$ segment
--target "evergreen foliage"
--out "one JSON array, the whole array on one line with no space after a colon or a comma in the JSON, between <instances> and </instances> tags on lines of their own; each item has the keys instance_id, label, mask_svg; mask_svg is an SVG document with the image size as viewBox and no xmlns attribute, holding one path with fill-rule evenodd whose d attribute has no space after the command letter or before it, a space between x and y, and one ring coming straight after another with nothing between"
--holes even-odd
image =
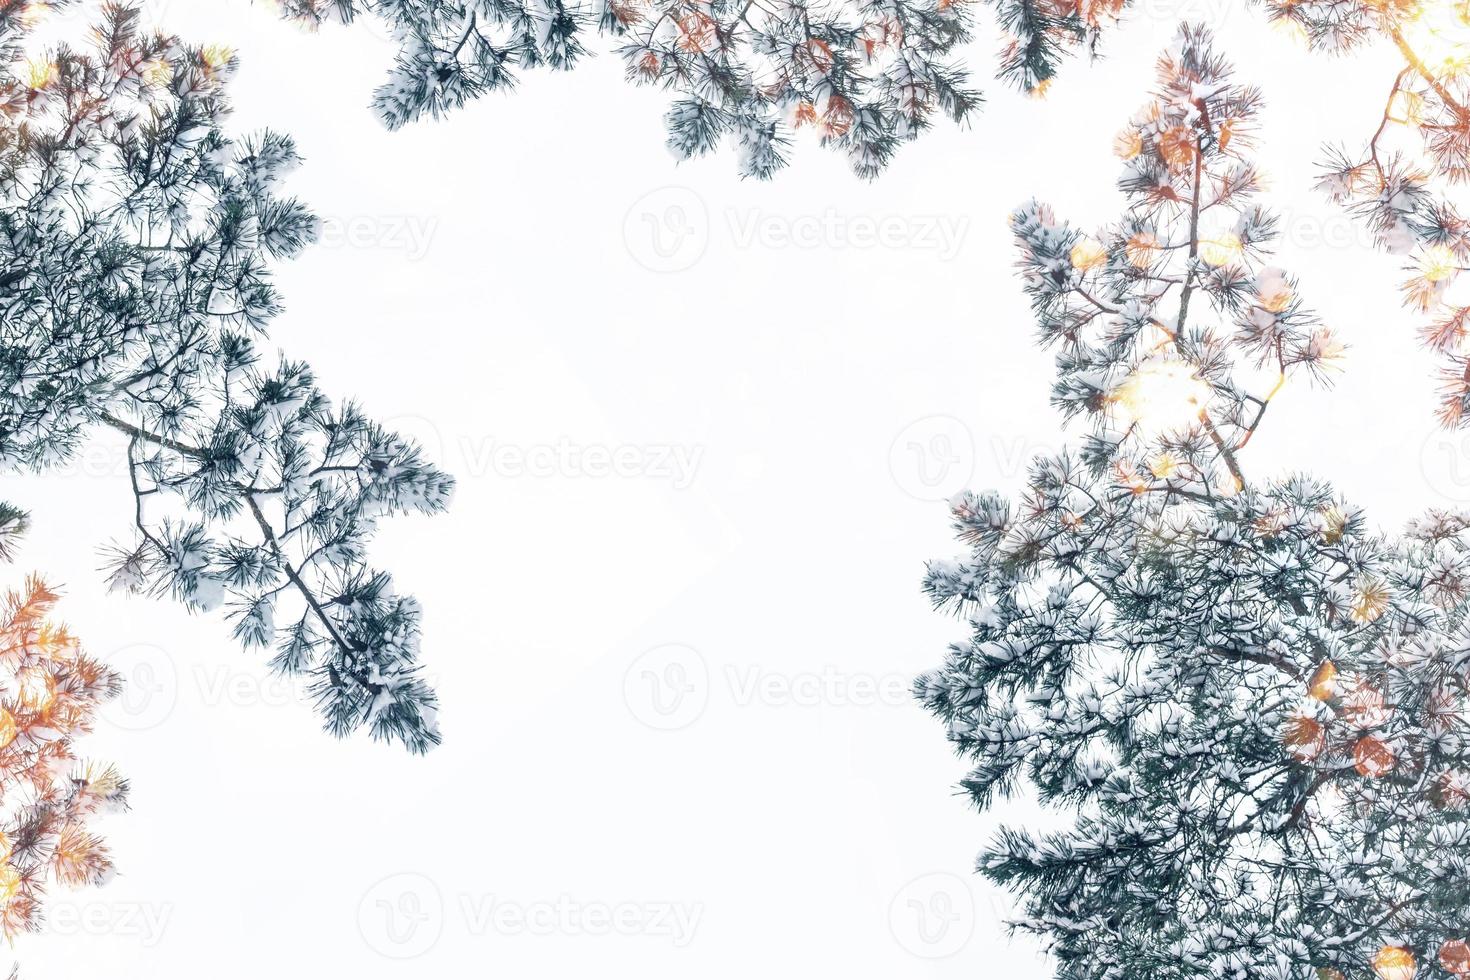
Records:
<instances>
[{"instance_id":1,"label":"evergreen foliage","mask_svg":"<svg viewBox=\"0 0 1470 980\"><path fill-rule=\"evenodd\" d=\"M329 401L306 364L277 356L265 345L264 327L282 310L271 268L311 242L317 223L303 204L281 193L281 181L300 161L290 138L272 132L237 141L224 128L235 55L222 46L198 46L143 29L136 9L106 3L85 49L36 50L34 10L18 0L0 0L0 59L10 68L0 94L0 468L40 471L68 459L88 437L108 431L126 442L134 531L108 554L112 588L171 596L197 611L225 608L243 645L273 649L272 666L285 674L304 675L328 729L339 736L359 728L420 753L437 742L436 697L418 674L419 606L367 563L365 548L381 516L441 511L449 500L453 481L430 464L412 442L378 425L356 405Z\"/></svg>"},{"instance_id":2,"label":"evergreen foliage","mask_svg":"<svg viewBox=\"0 0 1470 980\"><path fill-rule=\"evenodd\" d=\"M822 144L842 152L858 175L876 177L900 145L928 128L936 116L965 121L981 101L953 56L970 37L971 17L963 0L860 0L831 4L762 0L600 0L594 6L556 0L282 0L287 17L312 26L366 16L381 18L391 27L401 46L390 79L374 94L374 109L394 129L423 115L438 116L488 92L514 87L521 69L569 70L587 55L595 34L608 35L632 82L668 89L676 97L667 115L668 147L681 159L708 153L724 142L738 147L742 174L766 178L787 163L788 145L797 131L810 130Z\"/></svg>"},{"instance_id":3,"label":"evergreen foliage","mask_svg":"<svg viewBox=\"0 0 1470 980\"><path fill-rule=\"evenodd\" d=\"M78 738L92 730L97 708L121 693L121 679L103 664L84 653L75 637L49 618L58 597L39 577L31 576L21 589L0 596L0 934L11 944L19 934L41 931L44 920L44 897L49 886L76 888L104 883L114 872L107 844L92 831L96 816L126 808L128 784L113 767L83 761L76 754ZM11 549L24 530L24 513L2 504L7 549ZM8 561L13 553L7 550L0 559Z\"/></svg>"},{"instance_id":4,"label":"evergreen foliage","mask_svg":"<svg viewBox=\"0 0 1470 980\"><path fill-rule=\"evenodd\" d=\"M1329 371L1338 344L1299 298L1296 280L1267 261L1277 219L1256 200L1261 178L1249 156L1260 93L1235 79L1203 28L1189 27L1158 62L1158 90L1117 139L1129 209L1118 223L1088 236L1034 202L1016 211L1012 224L1043 345L1056 349L1055 405L1090 428L1078 447L1036 459L1020 499L964 492L952 504L964 557L930 564L924 586L937 605L962 616L973 632L915 687L971 769L961 787L978 808L1024 792L1056 814L1054 830L1007 826L978 860L978 870L1022 896L1018 927L1045 938L1064 980L1129 980L1460 977L1470 972L1466 911L1470 904L1470 622L1470 517L1432 512L1395 540L1380 535L1324 482L1302 475L1270 480L1249 474L1249 444L1282 385Z\"/></svg>"}]
</instances>

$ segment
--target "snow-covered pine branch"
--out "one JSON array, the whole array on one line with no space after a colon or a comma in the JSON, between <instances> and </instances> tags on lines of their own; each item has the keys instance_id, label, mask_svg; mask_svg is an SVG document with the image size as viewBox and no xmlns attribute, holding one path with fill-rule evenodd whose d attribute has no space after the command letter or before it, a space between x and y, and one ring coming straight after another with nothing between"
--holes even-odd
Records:
<instances>
[{"instance_id":1,"label":"snow-covered pine branch","mask_svg":"<svg viewBox=\"0 0 1470 980\"><path fill-rule=\"evenodd\" d=\"M43 929L46 893L54 887L77 888L102 884L113 875L113 863L106 842L95 833L97 816L126 808L129 785L112 766L86 761L77 754L79 738L92 730L98 708L121 693L122 681L109 667L84 653L76 638L50 618L58 596L35 576L0 597L0 933L12 946L18 935ZM10 547L24 530L24 519L7 521ZM0 506L9 517L24 518L22 512Z\"/></svg>"},{"instance_id":2,"label":"snow-covered pine branch","mask_svg":"<svg viewBox=\"0 0 1470 980\"><path fill-rule=\"evenodd\" d=\"M591 35L608 35L632 82L660 87L676 95L667 117L668 147L681 159L708 153L723 143L738 148L742 174L766 178L787 163L787 147L798 133L811 131L819 142L844 154L857 174L872 178L884 167L898 147L932 125L936 116L964 122L981 102L954 56L970 36L972 18L964 0L851 0L822 4L776 0L600 0L586 4L556 0L281 0L288 17L311 26L365 16L380 18L393 29L401 47L392 74L374 97L374 107L387 125L396 128L424 115L436 117L486 93L512 87L524 68L571 69L597 43Z\"/></svg>"},{"instance_id":3,"label":"snow-covered pine branch","mask_svg":"<svg viewBox=\"0 0 1470 980\"><path fill-rule=\"evenodd\" d=\"M1249 156L1259 93L1236 80L1202 28L1187 28L1160 60L1157 92L1116 139L1130 207L1119 222L1090 236L1031 203L1012 222L1043 342L1056 350L1055 404L1090 427L1080 447L1035 460L1021 499L964 492L952 504L964 556L931 564L924 585L937 605L964 618L972 634L915 687L971 769L961 786L981 809L1006 793L1027 792L1056 814L1056 830L1005 827L978 861L979 871L1021 895L1018 927L1044 937L1065 980L1181 980L1206 977L1336 980L1470 975L1470 718L1466 680L1470 673L1470 518L1432 513L1396 540L1382 538L1325 483L1305 476L1269 480L1250 474L1250 441L1281 385L1327 370L1338 345L1299 299L1293 277L1266 263L1275 220L1255 199L1258 177Z\"/></svg>"},{"instance_id":4,"label":"snow-covered pine branch","mask_svg":"<svg viewBox=\"0 0 1470 980\"><path fill-rule=\"evenodd\" d=\"M272 132L237 142L222 127L235 57L226 47L193 45L142 30L134 8L104 4L87 50L35 51L28 4L0 0L0 54L8 68L0 98L0 466L40 470L62 461L93 433L111 429L126 445L134 500L132 537L110 555L111 584L121 590L171 595L197 611L225 606L244 645L274 648L274 669L311 678L311 693L330 731L340 736L361 727L420 753L437 742L436 699L418 668L419 606L366 563L365 548L381 516L442 511L453 481L433 467L411 442L377 425L354 405L330 402L306 365L262 352L263 328L281 310L270 267L310 243L316 221L301 203L279 194L280 181L299 161L291 139Z\"/></svg>"},{"instance_id":5,"label":"snow-covered pine branch","mask_svg":"<svg viewBox=\"0 0 1470 980\"><path fill-rule=\"evenodd\" d=\"M975 27L966 0L841 0L815 5L789 0L597 0L595 6L553 0L282 0L287 17L311 25L376 16L393 28L401 46L396 67L373 101L381 117L394 128L424 115L437 116L485 93L512 87L522 68L570 69L594 47L593 32L612 36L632 82L663 87L676 95L667 117L669 147L682 159L707 153L724 144L738 147L742 174L766 178L786 164L789 144L803 130L845 154L858 175L875 177L903 142L917 137L938 115L964 122L981 104L960 51ZM1375 41L1398 49L1403 69L1386 86L1381 123L1357 151L1329 149L1321 187L1360 216L1384 248L1408 258L1405 301L1431 317L1421 332L1424 343L1442 356L1440 417L1446 425L1470 424L1470 296L1454 288L1470 264L1470 226L1454 193L1470 176L1470 7L1457 0L1254 0L1268 20L1322 51L1341 53ZM986 0L1005 39L994 73L1028 92L1043 92L1072 53L1098 54L1105 34L1132 6L1131 0Z\"/></svg>"},{"instance_id":6,"label":"snow-covered pine branch","mask_svg":"<svg viewBox=\"0 0 1470 980\"><path fill-rule=\"evenodd\" d=\"M1271 7L1274 19L1297 27L1316 48L1344 52L1372 39L1398 48L1404 66L1392 80L1385 79L1385 94L1379 124L1360 150L1330 149L1320 185L1334 200L1343 203L1372 230L1379 246L1408 260L1403 290L1406 305L1430 317L1419 333L1424 344L1441 357L1439 418L1447 426L1470 425L1470 299L1460 278L1470 260L1470 230L1458 191L1470 175L1470 7L1445 0L1383 4L1362 0L1310 0Z\"/></svg>"},{"instance_id":7,"label":"snow-covered pine branch","mask_svg":"<svg viewBox=\"0 0 1470 980\"><path fill-rule=\"evenodd\" d=\"M1374 132L1362 134L1361 149L1329 148L1319 187L1333 199L1347 205L1372 233L1381 248L1406 258L1405 304L1429 317L1419 333L1426 346L1441 356L1439 417L1446 426L1470 425L1470 296L1461 280L1470 263L1470 225L1460 191L1470 177L1470 7L1460 0L1255 0L1269 22L1319 52L1347 55L1370 43L1395 48L1402 60L1399 72L1385 79L1381 114ZM1061 59L1074 49L1097 52L1101 34L1129 9L1132 0L1100 0L1094 4L1069 0L994 0L1002 26L1012 38L1002 57L1001 74L1028 90L1043 89L1057 73Z\"/></svg>"}]
</instances>

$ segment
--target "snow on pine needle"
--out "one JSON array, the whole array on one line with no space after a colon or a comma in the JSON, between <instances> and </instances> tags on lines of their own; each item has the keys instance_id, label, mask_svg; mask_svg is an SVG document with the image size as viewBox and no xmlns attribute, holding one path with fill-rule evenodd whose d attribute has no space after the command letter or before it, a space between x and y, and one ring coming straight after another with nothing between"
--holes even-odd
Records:
<instances>
[{"instance_id":1,"label":"snow on pine needle","mask_svg":"<svg viewBox=\"0 0 1470 980\"><path fill-rule=\"evenodd\" d=\"M421 753L439 741L436 696L419 674L420 607L367 562L366 548L381 517L444 510L454 485L410 440L380 426L357 405L329 400L308 364L275 355L266 343L265 327L282 310L271 269L312 242L317 220L280 185L300 160L291 138L271 132L238 139L225 128L236 55L224 45L195 45L143 29L137 10L119 4L82 5L96 20L85 47L39 48L34 34L45 13L73 5L0 1L0 169L0 468L40 471L66 460L87 438L106 433L126 444L132 528L108 553L113 589L171 596L195 612L225 611L242 645L268 649L276 671L303 677L328 730L339 736L361 729Z\"/></svg>"},{"instance_id":2,"label":"snow on pine needle","mask_svg":"<svg viewBox=\"0 0 1470 980\"><path fill-rule=\"evenodd\" d=\"M939 608L958 614L971 631L915 689L970 769L960 787L981 810L1010 794L1027 793L1055 814L1058 830L1005 826L978 859L978 871L1020 896L1015 927L1043 938L1063 980L1176 980L1205 977L1336 980L1470 975L1470 689L1470 517L1432 512L1395 540L1371 532L1363 515L1322 480L1303 475L1267 480L1251 473L1249 445L1281 387L1327 376L1339 346L1269 254L1277 221L1258 199L1260 177L1250 157L1260 93L1235 78L1203 27L1187 27L1158 61L1158 89L1116 139L1129 207L1119 222L1089 235L1034 203L1017 210L1012 225L1043 345L1056 351L1055 405L1088 428L1077 447L1035 459L1021 496L963 492L951 504L964 555L929 565L924 587Z\"/></svg>"},{"instance_id":3,"label":"snow on pine needle","mask_svg":"<svg viewBox=\"0 0 1470 980\"><path fill-rule=\"evenodd\" d=\"M423 116L437 117L487 93L513 88L522 70L575 68L605 34L633 83L669 90L675 99L666 116L668 148L680 159L703 155L722 145L736 148L741 174L765 179L787 164L792 140L806 135L844 155L859 176L876 177L900 146L944 118L964 123L980 105L980 94L969 86L969 73L954 60L970 37L972 17L966 0L835 0L823 4L780 0L597 0L588 4L542 0L280 0L287 17L309 26L373 16L389 25L400 47L395 68L373 97L374 109L392 129Z\"/></svg>"},{"instance_id":4,"label":"snow on pine needle","mask_svg":"<svg viewBox=\"0 0 1470 980\"><path fill-rule=\"evenodd\" d=\"M46 891L53 886L76 888L105 883L114 871L107 844L93 832L95 817L125 808L128 784L113 767L86 761L76 756L77 738L91 731L98 707L120 694L121 680L112 670L85 654L76 638L50 618L58 596L38 578L30 577L20 589L0 597L0 933L11 943L20 934L42 930Z\"/></svg>"},{"instance_id":5,"label":"snow on pine needle","mask_svg":"<svg viewBox=\"0 0 1470 980\"><path fill-rule=\"evenodd\" d=\"M1342 203L1371 229L1379 246L1405 260L1404 303L1424 317L1420 332L1422 343L1439 357L1439 419L1449 428L1470 423L1470 295L1462 278L1470 258L1470 221L1465 217L1463 188L1470 176L1470 6L1446 1L1377 3L1372 0L1311 0L1271 5L1274 19L1297 27L1316 47L1345 52L1369 41L1396 46L1403 66L1386 84L1378 125L1359 150L1330 148L1319 186L1335 201Z\"/></svg>"},{"instance_id":6,"label":"snow on pine needle","mask_svg":"<svg viewBox=\"0 0 1470 980\"><path fill-rule=\"evenodd\" d=\"M590 5L540 0L281 0L286 16L311 26L372 16L389 25L400 46L395 69L373 98L376 111L394 129L424 115L436 117L488 92L512 88L522 69L572 69L595 48L594 33L611 37L631 82L668 89L675 99L666 117L669 147L681 160L733 144L742 174L766 178L787 164L792 141L805 134L843 153L859 176L876 177L903 143L915 138L942 117L965 123L982 103L967 62L978 6L965 0L838 0L817 4L778 0L599 0ZM1316 51L1348 55L1369 44L1392 46L1402 58L1400 70L1384 84L1381 118L1354 148L1327 147L1319 188L1362 220L1382 248L1405 258L1404 301L1425 316L1419 337L1441 360L1434 379L1440 390L1439 417L1449 427L1470 422L1470 296L1461 280L1470 263L1470 231L1459 193L1470 178L1470 6L1460 0L1255 0L1263 19ZM1098 56L1107 33L1137 6L1129 0L985 0L1004 40L985 72L1034 94L1044 94L1070 56Z\"/></svg>"}]
</instances>

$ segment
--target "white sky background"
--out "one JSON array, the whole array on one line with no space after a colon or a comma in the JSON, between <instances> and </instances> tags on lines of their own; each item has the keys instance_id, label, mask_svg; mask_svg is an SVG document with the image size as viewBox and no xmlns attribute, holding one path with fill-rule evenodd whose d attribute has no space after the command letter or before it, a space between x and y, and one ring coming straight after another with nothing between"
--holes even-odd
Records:
<instances>
[{"instance_id":1,"label":"white sky background","mask_svg":"<svg viewBox=\"0 0 1470 980\"><path fill-rule=\"evenodd\" d=\"M52 933L19 943L28 978L485 977L1050 977L1031 945L1004 937L1005 898L967 872L998 818L1031 819L1022 806L981 818L951 791L964 769L905 689L965 629L931 612L918 587L924 559L954 554L942 499L960 486L1017 488L1030 453L1058 445L1049 354L1037 350L1004 218L1032 195L1090 225L1121 209L1110 139L1144 98L1156 53L1181 15L1212 20L1242 73L1268 94L1261 158L1291 229L1280 260L1351 349L1336 389L1286 388L1242 462L1254 478L1300 468L1332 480L1387 530L1426 507L1470 500L1470 443L1434 434L1430 365L1397 298L1399 260L1367 249L1361 232L1311 189L1323 142L1358 144L1372 132L1396 63L1382 47L1339 61L1307 55L1235 0L1145 3L1108 42L1108 61L1071 65L1046 102L1029 101L983 78L990 103L968 131L945 125L904 150L876 184L853 179L841 158L807 143L773 183L740 182L731 154L677 166L662 146L665 94L630 88L610 55L568 74L527 73L517 94L487 98L441 122L388 134L364 107L391 54L369 26L305 36L243 0L156 2L171 29L239 49L236 128L290 131L308 157L291 188L349 237L314 248L279 274L290 311L273 325L275 340L316 367L325 386L414 432L462 483L448 516L387 522L373 557L425 603L425 654L443 696L445 745L427 758L319 733L315 716L232 642L220 617L190 617L171 603L103 596L97 545L127 532L130 502L116 441L50 478L7 479L0 493L35 512L23 560L66 585L65 616L93 650L131 673L131 697L89 743L134 779L134 811L104 823L123 875L107 888L54 898ZM641 473L598 477L577 462L525 473L506 452L631 447ZM860 248L846 234L861 220L893 220L907 241ZM656 714L651 677L684 678L695 688L668 718ZM658 221L693 232L662 256L650 236ZM698 463L687 486L660 461L668 448ZM836 229L791 245L779 230L808 231L814 218ZM997 41L987 25L971 56L983 70ZM923 232L938 223L963 233L947 250ZM604 913L623 925L598 936Z\"/></svg>"}]
</instances>

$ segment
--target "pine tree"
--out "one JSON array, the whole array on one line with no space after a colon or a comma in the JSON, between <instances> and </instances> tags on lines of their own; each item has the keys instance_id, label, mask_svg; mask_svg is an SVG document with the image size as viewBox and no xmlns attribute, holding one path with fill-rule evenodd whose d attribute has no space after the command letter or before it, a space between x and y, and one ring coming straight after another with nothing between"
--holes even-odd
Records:
<instances>
[{"instance_id":1,"label":"pine tree","mask_svg":"<svg viewBox=\"0 0 1470 980\"><path fill-rule=\"evenodd\" d=\"M1303 475L1271 480L1249 472L1249 444L1281 386L1328 371L1339 345L1299 298L1297 280L1267 262L1276 220L1256 199L1261 177L1249 157L1261 96L1213 52L1207 30L1190 26L1158 62L1158 90L1115 141L1130 207L1118 223L1089 236L1033 202L1014 213L1013 228L1043 345L1056 349L1055 406L1089 428L1079 447L1036 459L1020 499L967 491L953 500L954 523L967 555L930 564L924 586L937 605L964 617L973 633L915 685L918 698L946 724L951 744L972 767L961 788L983 810L1007 794L1026 793L1055 815L1054 830L1004 826L976 867L1022 898L1016 927L1044 938L1066 980L1128 980L1463 977L1470 974L1470 635L1470 517L1432 512L1396 540L1380 535L1325 483Z\"/></svg>"},{"instance_id":2,"label":"pine tree","mask_svg":"<svg viewBox=\"0 0 1470 980\"><path fill-rule=\"evenodd\" d=\"M228 80L237 66L232 51L142 30L136 9L103 4L87 49L36 50L34 4L0 0L0 59L12 69L0 93L0 468L43 469L66 459L88 437L107 432L126 442L134 515L132 536L109 552L110 584L117 590L170 595L196 611L226 607L240 642L274 650L273 669L310 678L310 690L329 730L340 736L360 727L419 752L438 742L435 696L418 674L419 606L365 561L365 547L380 516L443 510L453 482L427 462L415 444L373 422L357 405L330 402L307 365L263 350L264 328L282 307L271 277L272 263L298 253L315 235L316 221L300 202L281 195L280 181L300 161L290 138L269 132L238 142L224 130Z\"/></svg>"},{"instance_id":3,"label":"pine tree","mask_svg":"<svg viewBox=\"0 0 1470 980\"><path fill-rule=\"evenodd\" d=\"M93 833L92 822L97 815L126 807L128 784L113 767L82 761L76 754L78 737L91 731L97 708L121 692L121 679L106 666L83 653L75 637L49 619L58 596L34 575L17 591L8 592L0 601L0 933L10 942L22 933L39 931L43 923L45 893L49 886L77 887L100 884L110 877L114 868L105 842Z\"/></svg>"},{"instance_id":4,"label":"pine tree","mask_svg":"<svg viewBox=\"0 0 1470 980\"><path fill-rule=\"evenodd\" d=\"M788 147L796 131L810 130L821 144L843 152L858 175L875 177L899 146L928 128L937 114L963 123L979 105L979 94L968 87L968 73L948 61L970 37L971 17L964 0L852 0L831 4L762 0L599 0L595 8L561 0L281 0L288 17L311 26L363 16L379 17L393 28L401 46L392 75L374 96L373 106L388 126L395 128L426 114L435 117L485 93L514 87L520 68L572 69L587 53L592 32L610 36L631 82L665 88L677 96L666 118L669 148L681 159L708 153L725 141L738 147L741 174L765 178L786 164Z\"/></svg>"},{"instance_id":5,"label":"pine tree","mask_svg":"<svg viewBox=\"0 0 1470 980\"><path fill-rule=\"evenodd\" d=\"M1370 228L1381 248L1410 260L1403 291L1406 304L1431 317L1420 333L1424 344L1441 356L1439 419L1447 426L1470 425L1470 298L1454 286L1470 264L1470 222L1457 205L1455 190L1470 179L1470 5L1462 0L1260 0L1268 20L1322 53L1347 54L1372 43L1393 45L1402 57L1402 67L1386 87L1380 121L1360 152L1329 146L1320 186L1334 200L1345 205ZM1096 54L1102 34L1126 12L1130 0L1062 0L994 0L999 20L1011 38L1001 59L1000 74L1028 91L1044 90L1058 71L1063 58L1078 48Z\"/></svg>"},{"instance_id":6,"label":"pine tree","mask_svg":"<svg viewBox=\"0 0 1470 980\"><path fill-rule=\"evenodd\" d=\"M1344 204L1372 230L1380 247L1410 260L1402 291L1407 305L1432 316L1420 333L1425 344L1441 356L1439 417L1446 426L1470 425L1470 298L1453 288L1470 263L1470 222L1457 205L1455 190L1470 179L1470 5L1462 0L1260 0L1269 22L1304 40L1313 50L1344 55L1369 44L1392 44L1402 56L1402 67L1386 87L1380 122L1359 152L1329 146L1320 186L1333 200ZM999 20L1011 38L1001 59L1000 74L1028 91L1044 90L1058 71L1063 58L1077 48L1096 54L1102 33L1127 11L1129 0L1101 0L1095 3L1043 0L994 0Z\"/></svg>"},{"instance_id":7,"label":"pine tree","mask_svg":"<svg viewBox=\"0 0 1470 980\"><path fill-rule=\"evenodd\" d=\"M856 173L870 179L882 171L899 145L928 128L936 111L964 123L981 104L958 49L971 38L974 19L967 0L845 0L820 6L774 0L602 0L594 10L556 0L281 0L288 17L311 26L373 15L391 25L402 44L391 78L374 96L375 110L394 129L425 114L435 117L489 91L513 87L520 68L570 69L586 54L590 27L617 38L630 81L671 89L678 96L667 117L669 147L681 159L709 153L728 138L739 148L741 174L767 178L787 163L787 146L803 128L847 155ZM1381 122L1361 153L1330 147L1321 185L1334 200L1348 204L1388 251L1411 258L1403 290L1407 304L1431 315L1421 339L1442 357L1440 419L1447 426L1470 425L1470 298L1453 289L1470 262L1470 223L1455 205L1453 189L1470 178L1470 5L1461 0L1259 0L1268 19L1326 52L1344 53L1371 42L1394 44L1404 64L1388 88ZM997 76L1028 92L1043 93L1073 53L1097 57L1105 33L1130 11L1131 0L987 0L1005 40L995 66ZM1402 127L1414 137L1400 150L1389 149Z\"/></svg>"},{"instance_id":8,"label":"pine tree","mask_svg":"<svg viewBox=\"0 0 1470 980\"><path fill-rule=\"evenodd\" d=\"M1440 420L1449 427L1470 423L1470 298L1454 288L1470 259L1470 223L1456 206L1454 190L1470 177L1470 5L1444 0L1416 3L1307 1L1273 6L1273 17L1298 29L1317 47L1340 52L1377 38L1391 42L1403 56L1403 66L1387 88L1381 120L1362 153L1332 150L1322 181L1323 189L1369 224L1382 248L1409 258L1409 273L1402 287L1406 304L1431 317L1420 333L1425 344L1442 358Z\"/></svg>"}]
</instances>

